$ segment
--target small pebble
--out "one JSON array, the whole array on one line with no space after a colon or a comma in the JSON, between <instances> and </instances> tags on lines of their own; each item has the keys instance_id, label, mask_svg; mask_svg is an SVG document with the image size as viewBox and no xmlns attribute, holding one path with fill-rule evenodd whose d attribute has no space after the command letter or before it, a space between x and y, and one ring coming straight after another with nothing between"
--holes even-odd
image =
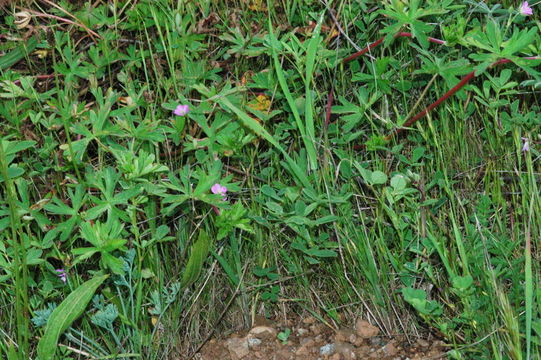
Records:
<instances>
[{"instance_id":1,"label":"small pebble","mask_svg":"<svg viewBox=\"0 0 541 360\"><path fill-rule=\"evenodd\" d=\"M261 345L262 341L260 339L256 338L249 338L248 341L248 346L251 348L256 347L260 345Z\"/></svg>"},{"instance_id":2,"label":"small pebble","mask_svg":"<svg viewBox=\"0 0 541 360\"><path fill-rule=\"evenodd\" d=\"M371 345L374 346L383 346L385 342L383 338L379 336L374 336L369 339Z\"/></svg>"},{"instance_id":3,"label":"small pebble","mask_svg":"<svg viewBox=\"0 0 541 360\"><path fill-rule=\"evenodd\" d=\"M324 356L328 356L332 355L335 351L335 345L333 344L327 344L321 347L320 348L320 355Z\"/></svg>"},{"instance_id":4,"label":"small pebble","mask_svg":"<svg viewBox=\"0 0 541 360\"><path fill-rule=\"evenodd\" d=\"M429 347L430 345L427 340L422 339L418 339L417 342L418 345L422 347Z\"/></svg>"},{"instance_id":5,"label":"small pebble","mask_svg":"<svg viewBox=\"0 0 541 360\"><path fill-rule=\"evenodd\" d=\"M366 321L361 319L358 319L355 326L358 337L359 336L363 338L370 338L378 335L379 333L379 329Z\"/></svg>"}]
</instances>

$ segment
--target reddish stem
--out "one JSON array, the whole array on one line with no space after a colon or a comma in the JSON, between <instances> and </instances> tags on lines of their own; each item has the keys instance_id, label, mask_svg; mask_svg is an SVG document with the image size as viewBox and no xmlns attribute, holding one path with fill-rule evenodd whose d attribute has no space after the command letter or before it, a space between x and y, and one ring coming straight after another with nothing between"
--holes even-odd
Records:
<instances>
[{"instance_id":1,"label":"reddish stem","mask_svg":"<svg viewBox=\"0 0 541 360\"><path fill-rule=\"evenodd\" d=\"M397 128L390 134L385 137L386 141L390 140L394 135L398 135L419 120L425 116L431 111L457 92L475 77L475 71L472 71L462 78L460 82L433 103L428 106L423 110L405 122L401 128ZM383 37L365 47L365 48L345 58L342 62L345 63L349 62L365 54L373 48L379 45L384 41L384 37ZM330 109L332 105L332 95L333 89L331 89L331 93L329 95L329 100L327 104L327 109L326 124L327 126L330 118ZM492 66L513 62L509 59L500 59L491 65ZM438 44L445 44L444 40L429 37L427 41ZM400 32L395 35L395 37L405 37L412 38L412 34L408 32ZM538 57L525 57L522 59L535 60L541 59ZM355 150L364 148L364 145L354 145Z\"/></svg>"},{"instance_id":2,"label":"reddish stem","mask_svg":"<svg viewBox=\"0 0 541 360\"><path fill-rule=\"evenodd\" d=\"M44 75L40 75L32 76L34 78L40 80L52 78L56 76L58 74L48 74ZM15 85L20 85L21 81L20 79L16 80L14 82Z\"/></svg>"},{"instance_id":3,"label":"reddish stem","mask_svg":"<svg viewBox=\"0 0 541 360\"><path fill-rule=\"evenodd\" d=\"M355 59L365 54L370 50L375 47L379 45L383 42L385 38L383 37L370 44L363 49L349 56L341 62L346 63ZM401 32L397 34L396 33L395 37L406 37L410 38L414 35L408 32ZM438 44L445 44L444 40L437 39L435 38L429 37L427 41Z\"/></svg>"},{"instance_id":4,"label":"reddish stem","mask_svg":"<svg viewBox=\"0 0 541 360\"><path fill-rule=\"evenodd\" d=\"M428 41L434 43L442 45L446 43L444 40L441 40L436 38L428 37ZM397 37L405 37L412 38L413 36L411 33L407 32L401 32L397 34Z\"/></svg>"},{"instance_id":5,"label":"reddish stem","mask_svg":"<svg viewBox=\"0 0 541 360\"><path fill-rule=\"evenodd\" d=\"M397 135L413 124L421 118L425 116L429 112L438 106L443 102L453 95L468 83L468 82L475 77L475 71L472 71L462 78L460 82L448 91L441 97L433 103L407 121L402 125L403 127L395 129L391 134L386 136L385 139L387 141L391 139L393 135Z\"/></svg>"},{"instance_id":6,"label":"reddish stem","mask_svg":"<svg viewBox=\"0 0 541 360\"><path fill-rule=\"evenodd\" d=\"M363 55L373 48L381 44L384 40L384 38L380 38L380 39L368 45L368 46L361 50L353 54L346 58L341 62L346 63L358 57Z\"/></svg>"},{"instance_id":7,"label":"reddish stem","mask_svg":"<svg viewBox=\"0 0 541 360\"><path fill-rule=\"evenodd\" d=\"M460 82L448 91L441 97L427 107L423 110L408 120L402 125L403 127L395 129L393 132L385 137L385 140L389 140L394 136L392 135L397 135L404 131L406 127L410 127L412 125L417 121L423 117L427 115L427 113L431 111L457 92L463 87L472 79L476 76L474 70L463 77ZM510 63L513 61L509 59L500 59L489 66L491 67L502 64ZM525 57L522 59L535 60L540 59L537 57Z\"/></svg>"}]
</instances>

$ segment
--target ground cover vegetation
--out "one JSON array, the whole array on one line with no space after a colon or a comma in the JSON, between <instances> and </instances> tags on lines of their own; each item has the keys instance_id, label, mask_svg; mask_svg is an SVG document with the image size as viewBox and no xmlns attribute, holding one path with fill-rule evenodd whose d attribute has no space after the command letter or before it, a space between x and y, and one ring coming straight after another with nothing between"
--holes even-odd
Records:
<instances>
[{"instance_id":1,"label":"ground cover vegetation","mask_svg":"<svg viewBox=\"0 0 541 360\"><path fill-rule=\"evenodd\" d=\"M334 327L362 316L388 335L435 336L446 344L447 357L458 359L535 359L541 352L541 299L539 259L541 227L540 176L541 75L539 69L541 9L537 3L510 1L399 0L375 1L220 0L216 1L131 0L61 1L1 1L0 50L0 354L6 359L166 359L190 355L211 334L250 326L255 315L278 319L287 314L309 314ZM440 99L431 110L422 110Z\"/></svg>"}]
</instances>

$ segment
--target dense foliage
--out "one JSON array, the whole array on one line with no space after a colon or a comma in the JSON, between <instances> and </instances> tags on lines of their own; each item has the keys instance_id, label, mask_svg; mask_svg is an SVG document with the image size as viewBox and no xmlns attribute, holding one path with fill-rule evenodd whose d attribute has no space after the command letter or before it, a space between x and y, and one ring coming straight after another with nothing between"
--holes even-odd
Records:
<instances>
[{"instance_id":1,"label":"dense foliage","mask_svg":"<svg viewBox=\"0 0 541 360\"><path fill-rule=\"evenodd\" d=\"M541 351L541 296L538 261L541 232L540 174L541 76L539 70L541 8L533 3L417 0L367 1L174 1L170 0L66 1L42 0L4 3L4 21L0 27L0 346L3 359L133 358L154 359L189 355L212 330L248 326L252 314L278 318L283 311L310 312L328 321L348 323L349 315L363 315L388 334L433 334L449 343L449 358L502 359L539 358ZM407 121L455 87L456 93L415 121ZM342 61L380 38L364 55Z\"/></svg>"}]
</instances>

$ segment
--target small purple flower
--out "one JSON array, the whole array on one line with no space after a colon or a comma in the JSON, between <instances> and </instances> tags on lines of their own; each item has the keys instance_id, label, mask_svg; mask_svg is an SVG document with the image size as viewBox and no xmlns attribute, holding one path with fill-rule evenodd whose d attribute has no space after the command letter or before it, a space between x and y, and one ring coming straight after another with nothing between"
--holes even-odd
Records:
<instances>
[{"instance_id":1,"label":"small purple flower","mask_svg":"<svg viewBox=\"0 0 541 360\"><path fill-rule=\"evenodd\" d=\"M527 138L522 138L523 142L522 152L529 152L530 150L529 143L529 139Z\"/></svg>"},{"instance_id":2,"label":"small purple flower","mask_svg":"<svg viewBox=\"0 0 541 360\"><path fill-rule=\"evenodd\" d=\"M527 1L524 1L521 5L520 10L520 14L524 16L528 16L533 15L533 11L531 7L529 5Z\"/></svg>"},{"instance_id":3,"label":"small purple flower","mask_svg":"<svg viewBox=\"0 0 541 360\"><path fill-rule=\"evenodd\" d=\"M184 116L188 114L189 110L189 105L178 105L173 112L174 115L179 116Z\"/></svg>"},{"instance_id":4,"label":"small purple flower","mask_svg":"<svg viewBox=\"0 0 541 360\"><path fill-rule=\"evenodd\" d=\"M221 194L224 201L227 200L226 194L228 190L227 191L227 187L223 186L218 183L215 183L211 188L211 192L214 194Z\"/></svg>"},{"instance_id":5,"label":"small purple flower","mask_svg":"<svg viewBox=\"0 0 541 360\"><path fill-rule=\"evenodd\" d=\"M57 272L57 275L63 283L66 283L67 281L67 275L64 269L55 269L55 272Z\"/></svg>"}]
</instances>

